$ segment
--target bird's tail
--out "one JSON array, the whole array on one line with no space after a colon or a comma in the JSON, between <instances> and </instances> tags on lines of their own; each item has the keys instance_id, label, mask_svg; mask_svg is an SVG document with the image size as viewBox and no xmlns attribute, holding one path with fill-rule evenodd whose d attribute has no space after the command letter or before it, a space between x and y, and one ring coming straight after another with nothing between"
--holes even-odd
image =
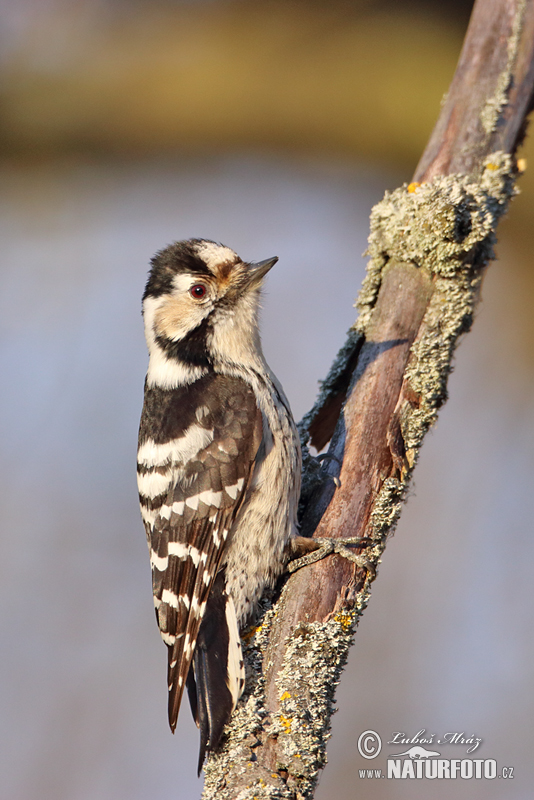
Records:
<instances>
[{"instance_id":1,"label":"bird's tail","mask_svg":"<svg viewBox=\"0 0 534 800\"><path fill-rule=\"evenodd\" d=\"M224 570L220 570L209 597L204 617L200 627L192 663L187 680L187 686L192 712L200 732L200 747L198 767L198 774L200 774L206 754L216 749L220 742L224 727L229 720L243 691L245 679L244 666L240 637L233 599L225 591Z\"/></svg>"}]
</instances>

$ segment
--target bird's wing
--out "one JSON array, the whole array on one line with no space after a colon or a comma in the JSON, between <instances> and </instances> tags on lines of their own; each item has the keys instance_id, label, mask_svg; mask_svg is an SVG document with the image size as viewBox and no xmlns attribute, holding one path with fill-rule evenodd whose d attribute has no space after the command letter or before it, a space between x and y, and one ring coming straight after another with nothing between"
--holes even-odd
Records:
<instances>
[{"instance_id":1,"label":"bird's wing","mask_svg":"<svg viewBox=\"0 0 534 800\"><path fill-rule=\"evenodd\" d=\"M228 540L229 533L246 493L263 433L262 420L252 389L241 379L215 375L202 395L202 405L196 405L195 421L185 427L182 419L182 436L174 437L173 454L167 462L154 467L161 479L153 477L153 494L172 475L167 489L151 499L153 523L146 523L152 566L154 600L160 632L168 648L169 724L174 731L180 704L196 645L200 627ZM168 404L168 415L180 415L180 404L185 415L192 406L191 398L178 391L175 401ZM167 437L172 434L169 421L163 414L161 424Z\"/></svg>"}]
</instances>

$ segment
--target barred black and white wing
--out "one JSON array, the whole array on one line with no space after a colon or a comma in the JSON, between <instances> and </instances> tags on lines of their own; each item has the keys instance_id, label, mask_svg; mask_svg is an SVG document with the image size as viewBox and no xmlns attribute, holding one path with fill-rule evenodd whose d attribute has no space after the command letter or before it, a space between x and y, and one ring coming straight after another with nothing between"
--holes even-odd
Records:
<instances>
[{"instance_id":1,"label":"barred black and white wing","mask_svg":"<svg viewBox=\"0 0 534 800\"><path fill-rule=\"evenodd\" d=\"M138 481L141 506L151 557L154 599L161 635L168 648L169 722L174 731L182 695L187 681L194 716L201 729L201 764L205 751L216 747L224 726L242 691L244 679L239 637L233 602L224 589L224 554L233 525L251 481L254 464L263 435L262 418L252 389L241 379L211 373L193 383L170 390L147 387L140 429L138 459ZM226 663L222 664L221 653L227 653Z\"/></svg>"}]
</instances>

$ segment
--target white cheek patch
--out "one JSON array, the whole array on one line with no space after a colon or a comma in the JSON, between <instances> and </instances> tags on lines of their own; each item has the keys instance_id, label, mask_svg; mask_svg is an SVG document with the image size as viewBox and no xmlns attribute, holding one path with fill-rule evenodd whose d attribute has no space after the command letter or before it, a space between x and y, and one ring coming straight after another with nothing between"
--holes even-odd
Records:
<instances>
[{"instance_id":1,"label":"white cheek patch","mask_svg":"<svg viewBox=\"0 0 534 800\"><path fill-rule=\"evenodd\" d=\"M178 341L191 330L200 324L211 307L210 303L208 308L195 303L192 298L190 303L183 298L183 313L177 308L172 309L172 304L177 302L177 298L173 298L169 293L158 298L149 297L145 298L143 305L145 336L149 353L149 365L147 373L147 386L158 386L169 389L194 382L207 371L200 367L190 366L167 356L157 342L156 336L163 334L172 340ZM165 330L159 330L158 321L166 320ZM192 275L186 279L191 283Z\"/></svg>"},{"instance_id":2,"label":"white cheek patch","mask_svg":"<svg viewBox=\"0 0 534 800\"><path fill-rule=\"evenodd\" d=\"M208 294L206 294L206 300L202 302L196 301L187 293L180 296L166 295L153 315L153 329L156 336L162 336L172 341L178 342L194 329L199 326L212 309L213 305Z\"/></svg>"}]
</instances>

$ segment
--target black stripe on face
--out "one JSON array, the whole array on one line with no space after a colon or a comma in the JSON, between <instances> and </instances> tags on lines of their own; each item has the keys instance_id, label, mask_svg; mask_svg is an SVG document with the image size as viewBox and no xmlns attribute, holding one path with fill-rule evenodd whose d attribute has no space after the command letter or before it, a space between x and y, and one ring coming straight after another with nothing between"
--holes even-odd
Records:
<instances>
[{"instance_id":1,"label":"black stripe on face","mask_svg":"<svg viewBox=\"0 0 534 800\"><path fill-rule=\"evenodd\" d=\"M182 273L189 273L195 275L213 276L205 263L196 253L196 247L202 240L192 239L192 240L177 242L157 252L151 261L151 268L143 297L143 301L147 297L158 297L164 294L173 292L173 280L176 275Z\"/></svg>"},{"instance_id":2,"label":"black stripe on face","mask_svg":"<svg viewBox=\"0 0 534 800\"><path fill-rule=\"evenodd\" d=\"M178 341L174 341L162 336L156 336L156 342L169 358L174 358L190 367L203 367L208 368L212 366L212 361L207 348L207 337L211 327L211 313L195 328Z\"/></svg>"}]
</instances>

